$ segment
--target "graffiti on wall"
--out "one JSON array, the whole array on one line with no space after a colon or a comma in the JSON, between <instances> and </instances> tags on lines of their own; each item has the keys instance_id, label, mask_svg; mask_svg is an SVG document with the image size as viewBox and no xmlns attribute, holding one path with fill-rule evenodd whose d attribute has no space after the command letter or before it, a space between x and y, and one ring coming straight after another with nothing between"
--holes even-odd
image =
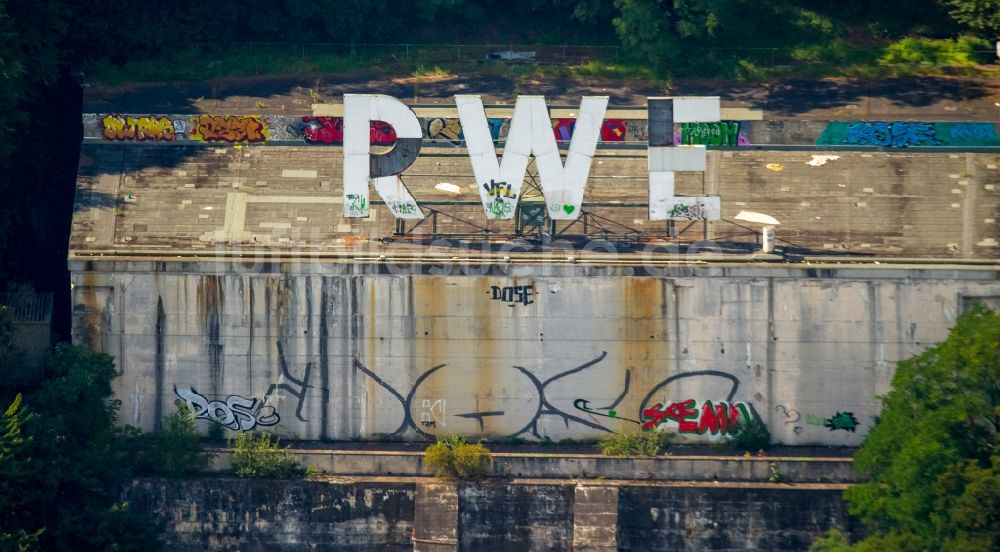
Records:
<instances>
[{"instance_id":1,"label":"graffiti on wall","mask_svg":"<svg viewBox=\"0 0 1000 552\"><path fill-rule=\"evenodd\" d=\"M902 148L906 147L949 146L993 146L1000 145L1000 138L993 123L921 122L830 122L817 140L818 145L852 145Z\"/></svg>"},{"instance_id":2,"label":"graffiti on wall","mask_svg":"<svg viewBox=\"0 0 1000 552\"><path fill-rule=\"evenodd\" d=\"M749 141L743 132L740 121L721 121L712 123L678 123L679 131L674 136L674 143L680 145L743 146L749 145Z\"/></svg>"},{"instance_id":3,"label":"graffiti on wall","mask_svg":"<svg viewBox=\"0 0 1000 552\"><path fill-rule=\"evenodd\" d=\"M680 433L720 435L731 431L735 423L761 419L751 404L732 400L739 386L739 378L723 372L711 371L688 372L669 377L659 383L644 397L637 415L632 416L617 410L631 390L631 370L626 370L622 391L603 406L591 399L577 398L569 404L550 396L549 387L574 374L578 374L599 365L608 355L604 351L594 359L543 380L525 368L513 365L504 371L505 394L490 401L478 396L464 403L478 408L465 411L455 399L435 396L435 391L446 381L453 381L464 373L461 367L442 364L433 367L420 375L404 394L358 361L354 362L355 369L372 380L401 406L401 420L391 435L401 435L411 430L426 436L432 436L445 428L450 432L487 433L492 422L502 420L505 427L514 428L506 437L529 436L542 439L539 424L546 417L558 418L567 428L575 424L610 433L620 429L620 423L634 424L646 430L677 429ZM653 401L662 393L667 392L679 382L705 384L721 391L718 400ZM463 431L461 424L463 420L472 421Z\"/></svg>"},{"instance_id":4,"label":"graffiti on wall","mask_svg":"<svg viewBox=\"0 0 1000 552\"><path fill-rule=\"evenodd\" d=\"M192 387L175 387L175 394L186 403L196 419L206 419L217 423L231 430L238 431L249 431L258 426L274 426L281 420L272 407L263 405L265 401L230 394L225 400L209 400L198 392Z\"/></svg>"},{"instance_id":5,"label":"graffiti on wall","mask_svg":"<svg viewBox=\"0 0 1000 552\"><path fill-rule=\"evenodd\" d=\"M642 429L651 430L666 426L668 422L676 423L677 434L696 434L701 435L707 432L713 435L730 433L741 424L749 423L752 419L748 405L744 403L704 400L699 407L695 398L667 403L658 403L651 407L643 410L642 415L643 420Z\"/></svg>"},{"instance_id":6,"label":"graffiti on wall","mask_svg":"<svg viewBox=\"0 0 1000 552\"><path fill-rule=\"evenodd\" d=\"M235 143L240 142L257 143L264 142L267 138L267 126L259 116L222 116L202 114L192 120L192 128L190 134L190 138L198 141Z\"/></svg>"},{"instance_id":7,"label":"graffiti on wall","mask_svg":"<svg viewBox=\"0 0 1000 552\"><path fill-rule=\"evenodd\" d=\"M173 141L176 136L174 123L169 117L152 115L136 117L113 114L108 114L101 119L102 135L106 140L123 141L130 140L141 141Z\"/></svg>"},{"instance_id":8,"label":"graffiti on wall","mask_svg":"<svg viewBox=\"0 0 1000 552\"><path fill-rule=\"evenodd\" d=\"M300 121L296 121L287 127L293 138L304 140L306 143L315 144L343 145L343 117L311 116L303 116ZM382 121L370 121L370 145L388 146L394 144L396 140L396 134L391 125Z\"/></svg>"},{"instance_id":9,"label":"graffiti on wall","mask_svg":"<svg viewBox=\"0 0 1000 552\"><path fill-rule=\"evenodd\" d=\"M519 304L525 306L535 303L531 298L534 293L534 285L521 285L519 286L491 286L491 300L505 302L508 306L513 307Z\"/></svg>"},{"instance_id":10,"label":"graffiti on wall","mask_svg":"<svg viewBox=\"0 0 1000 552\"><path fill-rule=\"evenodd\" d=\"M145 142L186 140L204 142L253 143L258 144L300 142L317 145L343 145L343 118L332 116L303 116L271 115L223 116L208 114L186 115L163 115L85 114L83 118L85 137L107 140ZM745 135L748 122L722 122L730 127L714 129L693 123L678 124L675 139L676 144L745 145L749 143ZM605 143L644 142L649 138L646 119L603 119L598 140ZM459 145L465 141L461 121L456 117L432 117L419 119L425 139ZM371 145L388 146L395 144L396 133L390 124L372 120L370 127ZM558 142L571 141L575 128L576 118L554 118L552 124L554 136ZM494 142L506 141L510 126L510 118L487 118L488 129ZM980 140L992 130L974 127L953 130L955 136ZM736 144L730 143L734 126L736 130Z\"/></svg>"},{"instance_id":11,"label":"graffiti on wall","mask_svg":"<svg viewBox=\"0 0 1000 552\"><path fill-rule=\"evenodd\" d=\"M645 397L640 408L640 419L622 417L615 408L628 393L628 376L623 393L612 403L606 407L595 408L590 406L589 401L582 399L575 400L574 405L577 409L590 415L593 421L601 423L595 416L638 424L643 431L658 430L671 430L680 434L709 435L724 435L732 432L739 424L761 419L751 404L733 400L739 386L739 379L728 373L708 370L682 373L667 378L654 387ZM680 383L690 383L696 381L705 385L721 384L725 396L715 400L699 400L691 398L682 400L667 400L651 403L663 392Z\"/></svg>"}]
</instances>

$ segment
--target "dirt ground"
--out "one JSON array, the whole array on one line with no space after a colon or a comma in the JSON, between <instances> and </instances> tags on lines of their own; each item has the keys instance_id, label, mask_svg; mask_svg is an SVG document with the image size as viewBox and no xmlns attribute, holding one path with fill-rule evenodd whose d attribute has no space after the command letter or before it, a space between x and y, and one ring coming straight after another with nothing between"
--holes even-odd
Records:
<instances>
[{"instance_id":1,"label":"dirt ground","mask_svg":"<svg viewBox=\"0 0 1000 552\"><path fill-rule=\"evenodd\" d=\"M539 81L484 74L420 78L405 76L328 74L308 76L264 76L240 78L221 78L200 82L172 82L131 84L109 87L84 82L84 112L160 113L221 112L311 114L312 103L339 102L343 93L373 93L386 94L414 104L452 104L454 94L480 94L486 104L512 103L516 95L545 95L550 106L577 104L584 95L609 95L612 105L644 105L648 96L719 95L725 107L751 107L763 109L765 119L861 120L1000 121L1000 78L928 77L908 77L865 80L837 79L799 79L768 82L740 81L673 81L667 89L664 84L642 81L591 79L584 81L557 79Z\"/></svg>"}]
</instances>

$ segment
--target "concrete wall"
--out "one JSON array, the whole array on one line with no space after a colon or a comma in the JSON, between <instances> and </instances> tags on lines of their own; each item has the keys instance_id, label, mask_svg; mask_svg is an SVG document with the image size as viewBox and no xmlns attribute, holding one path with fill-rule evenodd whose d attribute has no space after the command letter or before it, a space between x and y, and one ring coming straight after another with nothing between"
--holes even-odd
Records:
<instances>
[{"instance_id":1,"label":"concrete wall","mask_svg":"<svg viewBox=\"0 0 1000 552\"><path fill-rule=\"evenodd\" d=\"M1000 297L997 270L750 267L660 267L506 266L450 267L363 265L255 265L165 262L74 263L74 339L114 355L122 375L115 382L123 422L154 430L182 398L206 420L236 430L263 429L302 439L370 438L385 433L413 441L451 432L471 436L583 439L645 427L681 432L681 441L716 440L732 420L760 418L782 444L858 445L879 411L875 396L888 391L894 363L944 338L968 297Z\"/></svg>"},{"instance_id":2,"label":"concrete wall","mask_svg":"<svg viewBox=\"0 0 1000 552\"><path fill-rule=\"evenodd\" d=\"M249 551L334 550L497 551L576 550L599 551L630 550L730 551L752 549L793 551L807 549L811 540L835 526L851 534L854 530L841 497L842 487L771 485L632 485L506 482L481 484L460 484L400 479L362 482L282 481L253 481L219 478L195 480L140 480L129 486L122 497L135 512L152 514L165 522L167 548L174 551L234 550Z\"/></svg>"}]
</instances>

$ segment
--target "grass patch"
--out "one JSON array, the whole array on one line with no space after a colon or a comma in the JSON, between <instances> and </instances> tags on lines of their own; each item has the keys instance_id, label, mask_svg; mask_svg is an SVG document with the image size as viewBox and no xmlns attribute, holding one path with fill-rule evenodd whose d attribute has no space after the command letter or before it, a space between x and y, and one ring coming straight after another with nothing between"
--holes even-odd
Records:
<instances>
[{"instance_id":1,"label":"grass patch","mask_svg":"<svg viewBox=\"0 0 1000 552\"><path fill-rule=\"evenodd\" d=\"M644 431L619 434L613 433L601 438L597 445L602 454L609 456L627 457L634 456L647 456L654 457L659 455L669 447L671 441L675 436L673 432L659 431Z\"/></svg>"},{"instance_id":2,"label":"grass patch","mask_svg":"<svg viewBox=\"0 0 1000 552\"><path fill-rule=\"evenodd\" d=\"M291 455L287 448L281 448L277 437L265 432L256 434L252 433L242 433L229 444L233 450L232 457L232 467L237 477L260 479L288 479L301 477L309 473Z\"/></svg>"},{"instance_id":3,"label":"grass patch","mask_svg":"<svg viewBox=\"0 0 1000 552\"><path fill-rule=\"evenodd\" d=\"M463 437L456 435L451 435L444 437L439 437L436 443L429 446L425 451L424 464L433 470L436 476L440 478L463 480L477 480L487 477L488 469L493 467L493 459L488 449L480 443L474 444L467 443Z\"/></svg>"}]
</instances>

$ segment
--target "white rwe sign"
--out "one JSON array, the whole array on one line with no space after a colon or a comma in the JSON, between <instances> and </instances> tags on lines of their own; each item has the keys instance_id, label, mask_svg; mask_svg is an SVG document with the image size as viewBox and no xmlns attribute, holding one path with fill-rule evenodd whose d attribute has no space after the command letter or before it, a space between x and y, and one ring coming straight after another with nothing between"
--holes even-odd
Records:
<instances>
[{"instance_id":1,"label":"white rwe sign","mask_svg":"<svg viewBox=\"0 0 1000 552\"><path fill-rule=\"evenodd\" d=\"M608 96L583 97L565 161L559 151L553 132L547 107L542 96L522 96L517 99L511 120L502 158L498 160L481 98L474 95L458 95L456 101L468 152L487 219L504 220L513 218L530 158L534 156L549 217L555 220L574 220L579 217L588 177L608 102ZM416 160L420 150L422 134L417 115L399 100L386 95L346 94L344 100L344 217L366 217L369 213L369 181L397 219L423 219L423 213L398 176ZM648 102L649 134L649 220L717 220L721 217L719 197L675 197L674 176L675 171L705 171L706 147L698 145L673 145L673 123L714 122L720 121L720 102L718 97L695 97L691 98L650 98ZM369 143L369 125L371 121L384 121L395 129L397 137L394 147L387 153L372 154Z\"/></svg>"}]
</instances>

